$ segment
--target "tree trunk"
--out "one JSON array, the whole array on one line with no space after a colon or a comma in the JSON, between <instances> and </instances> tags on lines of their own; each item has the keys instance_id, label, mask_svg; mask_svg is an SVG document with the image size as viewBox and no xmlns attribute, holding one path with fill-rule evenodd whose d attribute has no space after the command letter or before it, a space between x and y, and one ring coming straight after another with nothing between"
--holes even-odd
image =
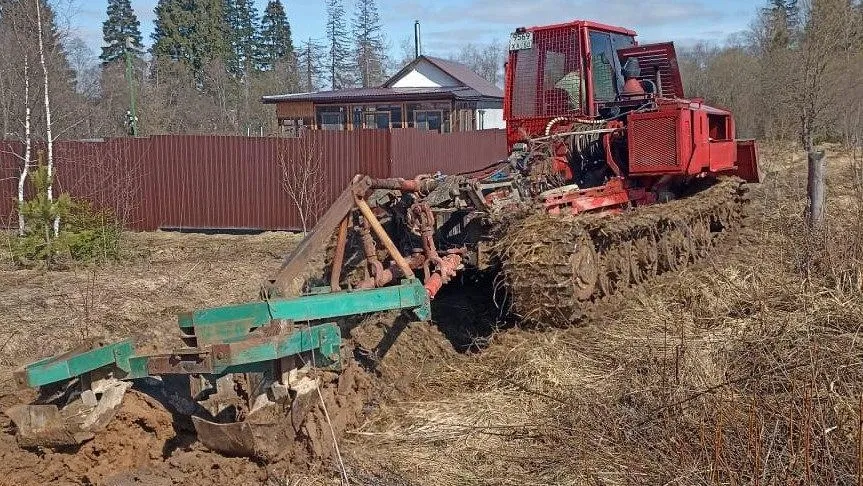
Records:
<instances>
[{"instance_id":1,"label":"tree trunk","mask_svg":"<svg viewBox=\"0 0 863 486\"><path fill-rule=\"evenodd\" d=\"M306 58L307 78L307 84L306 91L310 92L315 91L313 83L313 75L312 42L311 37L307 46Z\"/></svg>"},{"instance_id":2,"label":"tree trunk","mask_svg":"<svg viewBox=\"0 0 863 486\"><path fill-rule=\"evenodd\" d=\"M826 187L826 159L824 150L816 150L810 147L807 151L808 172L807 189L808 208L807 219L810 229L817 230L823 225L825 212Z\"/></svg>"},{"instance_id":3,"label":"tree trunk","mask_svg":"<svg viewBox=\"0 0 863 486\"><path fill-rule=\"evenodd\" d=\"M38 42L40 61L43 73L44 96L44 100L46 124L47 162L47 173L49 181L47 189L47 195L48 201L53 201L53 181L54 169L53 146L52 127L50 103L49 90L49 80L43 38L43 27L41 15L41 0L33 0L36 6ZM59 216L54 218L53 227L53 231L55 238L59 233L59 227L60 223Z\"/></svg>"},{"instance_id":4,"label":"tree trunk","mask_svg":"<svg viewBox=\"0 0 863 486\"><path fill-rule=\"evenodd\" d=\"M32 142L31 139L31 112L29 92L29 59L26 53L24 55L24 87L25 119L24 123L25 133L25 149L23 158L22 167L18 182L18 211L19 237L24 235L26 223L22 209L24 205L24 192L26 180L29 172Z\"/></svg>"}]
</instances>

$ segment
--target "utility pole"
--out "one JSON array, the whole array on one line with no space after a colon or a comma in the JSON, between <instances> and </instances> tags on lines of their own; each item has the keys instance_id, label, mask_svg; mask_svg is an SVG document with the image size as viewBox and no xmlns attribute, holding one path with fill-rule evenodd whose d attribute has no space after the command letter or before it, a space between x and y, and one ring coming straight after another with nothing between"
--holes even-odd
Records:
<instances>
[{"instance_id":1,"label":"utility pole","mask_svg":"<svg viewBox=\"0 0 863 486\"><path fill-rule=\"evenodd\" d=\"M126 77L129 85L130 97L130 109L127 114L128 133L133 137L138 135L136 107L135 91L134 86L133 67L131 51L134 46L132 37L126 37L124 52L126 64Z\"/></svg>"},{"instance_id":2,"label":"utility pole","mask_svg":"<svg viewBox=\"0 0 863 486\"><path fill-rule=\"evenodd\" d=\"M415 20L414 29L415 39L415 58L417 58L422 54L421 39L421 28L419 20Z\"/></svg>"}]
</instances>

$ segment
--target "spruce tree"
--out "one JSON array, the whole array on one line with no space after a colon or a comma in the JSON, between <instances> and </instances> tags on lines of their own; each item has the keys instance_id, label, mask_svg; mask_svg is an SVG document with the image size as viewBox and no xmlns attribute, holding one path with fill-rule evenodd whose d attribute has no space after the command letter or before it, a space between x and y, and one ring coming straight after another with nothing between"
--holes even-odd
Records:
<instances>
[{"instance_id":1,"label":"spruce tree","mask_svg":"<svg viewBox=\"0 0 863 486\"><path fill-rule=\"evenodd\" d=\"M300 89L307 92L311 92L319 90L324 83L321 79L324 79L327 72L326 66L323 66L321 61L325 58L325 47L314 39L310 38L302 44L297 54L297 59L299 83Z\"/></svg>"},{"instance_id":2,"label":"spruce tree","mask_svg":"<svg viewBox=\"0 0 863 486\"><path fill-rule=\"evenodd\" d=\"M769 37L769 41L768 50L785 49L791 47L795 40L796 34L800 26L800 12L797 0L769 0L767 7L763 9L768 21Z\"/></svg>"},{"instance_id":3,"label":"spruce tree","mask_svg":"<svg viewBox=\"0 0 863 486\"><path fill-rule=\"evenodd\" d=\"M286 59L290 62L295 56L291 30L283 4L280 0L269 0L261 20L261 26L259 48L261 70L272 70L277 62Z\"/></svg>"},{"instance_id":4,"label":"spruce tree","mask_svg":"<svg viewBox=\"0 0 863 486\"><path fill-rule=\"evenodd\" d=\"M107 7L107 17L102 26L104 44L101 55L99 57L103 65L107 65L115 61L124 59L127 46L127 39L131 39L131 46L134 55L139 56L142 52L142 37L140 31L140 23L131 6L130 0L109 0Z\"/></svg>"},{"instance_id":5,"label":"spruce tree","mask_svg":"<svg viewBox=\"0 0 863 486\"><path fill-rule=\"evenodd\" d=\"M159 0L154 10L155 15L154 30L151 36L153 43L151 50L154 56L158 58L180 61L184 58L187 47L184 38L191 28L190 23L189 13L180 0Z\"/></svg>"},{"instance_id":6,"label":"spruce tree","mask_svg":"<svg viewBox=\"0 0 863 486\"><path fill-rule=\"evenodd\" d=\"M352 86L351 66L348 34L345 19L345 12L342 0L327 0L327 22L326 27L328 47L328 64L331 86L334 90Z\"/></svg>"},{"instance_id":7,"label":"spruce tree","mask_svg":"<svg viewBox=\"0 0 863 486\"><path fill-rule=\"evenodd\" d=\"M225 40L225 33L222 0L160 0L155 9L156 18L154 24L152 52L157 59L168 59L185 63L199 79L204 65L215 59L225 59L227 51L227 44Z\"/></svg>"},{"instance_id":8,"label":"spruce tree","mask_svg":"<svg viewBox=\"0 0 863 486\"><path fill-rule=\"evenodd\" d=\"M384 76L386 59L385 50L385 42L377 6L375 0L357 0L352 24L354 45L354 55L357 77L363 87L377 86L384 81Z\"/></svg>"},{"instance_id":9,"label":"spruce tree","mask_svg":"<svg viewBox=\"0 0 863 486\"><path fill-rule=\"evenodd\" d=\"M258 24L257 13L253 0L224 0L223 10L227 41L226 46L228 50L226 60L226 66L229 72L236 77L242 77L249 73L256 67L257 41Z\"/></svg>"}]
</instances>

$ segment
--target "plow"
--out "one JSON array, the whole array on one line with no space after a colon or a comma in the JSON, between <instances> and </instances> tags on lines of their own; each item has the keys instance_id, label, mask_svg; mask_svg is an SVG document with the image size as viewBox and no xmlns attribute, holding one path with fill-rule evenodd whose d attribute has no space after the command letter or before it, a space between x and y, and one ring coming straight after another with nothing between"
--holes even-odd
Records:
<instances>
[{"instance_id":1,"label":"plow","mask_svg":"<svg viewBox=\"0 0 863 486\"><path fill-rule=\"evenodd\" d=\"M755 142L736 139L733 114L685 97L672 43L638 45L631 30L583 21L517 30L511 35L504 103L509 157L479 170L458 174L379 179L361 175L355 177L261 289L258 301L181 313L177 319L178 348L155 353L140 352L131 340L89 340L66 352L22 367L14 374L18 386L39 389L37 400L7 409L22 447L76 447L104 431L130 388L157 398L175 415L189 418L202 445L226 455L258 456L275 434L297 435L317 397L321 371L336 372L352 357L343 347L344 337L365 316L397 310L413 320L434 320L430 305L442 288L465 278L484 276L495 282L495 304L527 326L573 326L586 309L633 286L646 285L659 274L679 271L703 258L745 224L748 184L759 182Z\"/></svg>"}]
</instances>

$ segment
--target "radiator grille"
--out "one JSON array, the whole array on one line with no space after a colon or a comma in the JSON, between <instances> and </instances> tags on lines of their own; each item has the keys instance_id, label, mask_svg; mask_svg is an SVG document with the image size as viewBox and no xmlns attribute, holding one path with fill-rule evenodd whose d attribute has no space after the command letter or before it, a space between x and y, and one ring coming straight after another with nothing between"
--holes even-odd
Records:
<instances>
[{"instance_id":1,"label":"radiator grille","mask_svg":"<svg viewBox=\"0 0 863 486\"><path fill-rule=\"evenodd\" d=\"M631 173L641 173L659 171L665 171L678 168L680 164L677 158L677 117L673 115L667 117L639 119L630 120L627 127L629 148L629 164Z\"/></svg>"}]
</instances>

